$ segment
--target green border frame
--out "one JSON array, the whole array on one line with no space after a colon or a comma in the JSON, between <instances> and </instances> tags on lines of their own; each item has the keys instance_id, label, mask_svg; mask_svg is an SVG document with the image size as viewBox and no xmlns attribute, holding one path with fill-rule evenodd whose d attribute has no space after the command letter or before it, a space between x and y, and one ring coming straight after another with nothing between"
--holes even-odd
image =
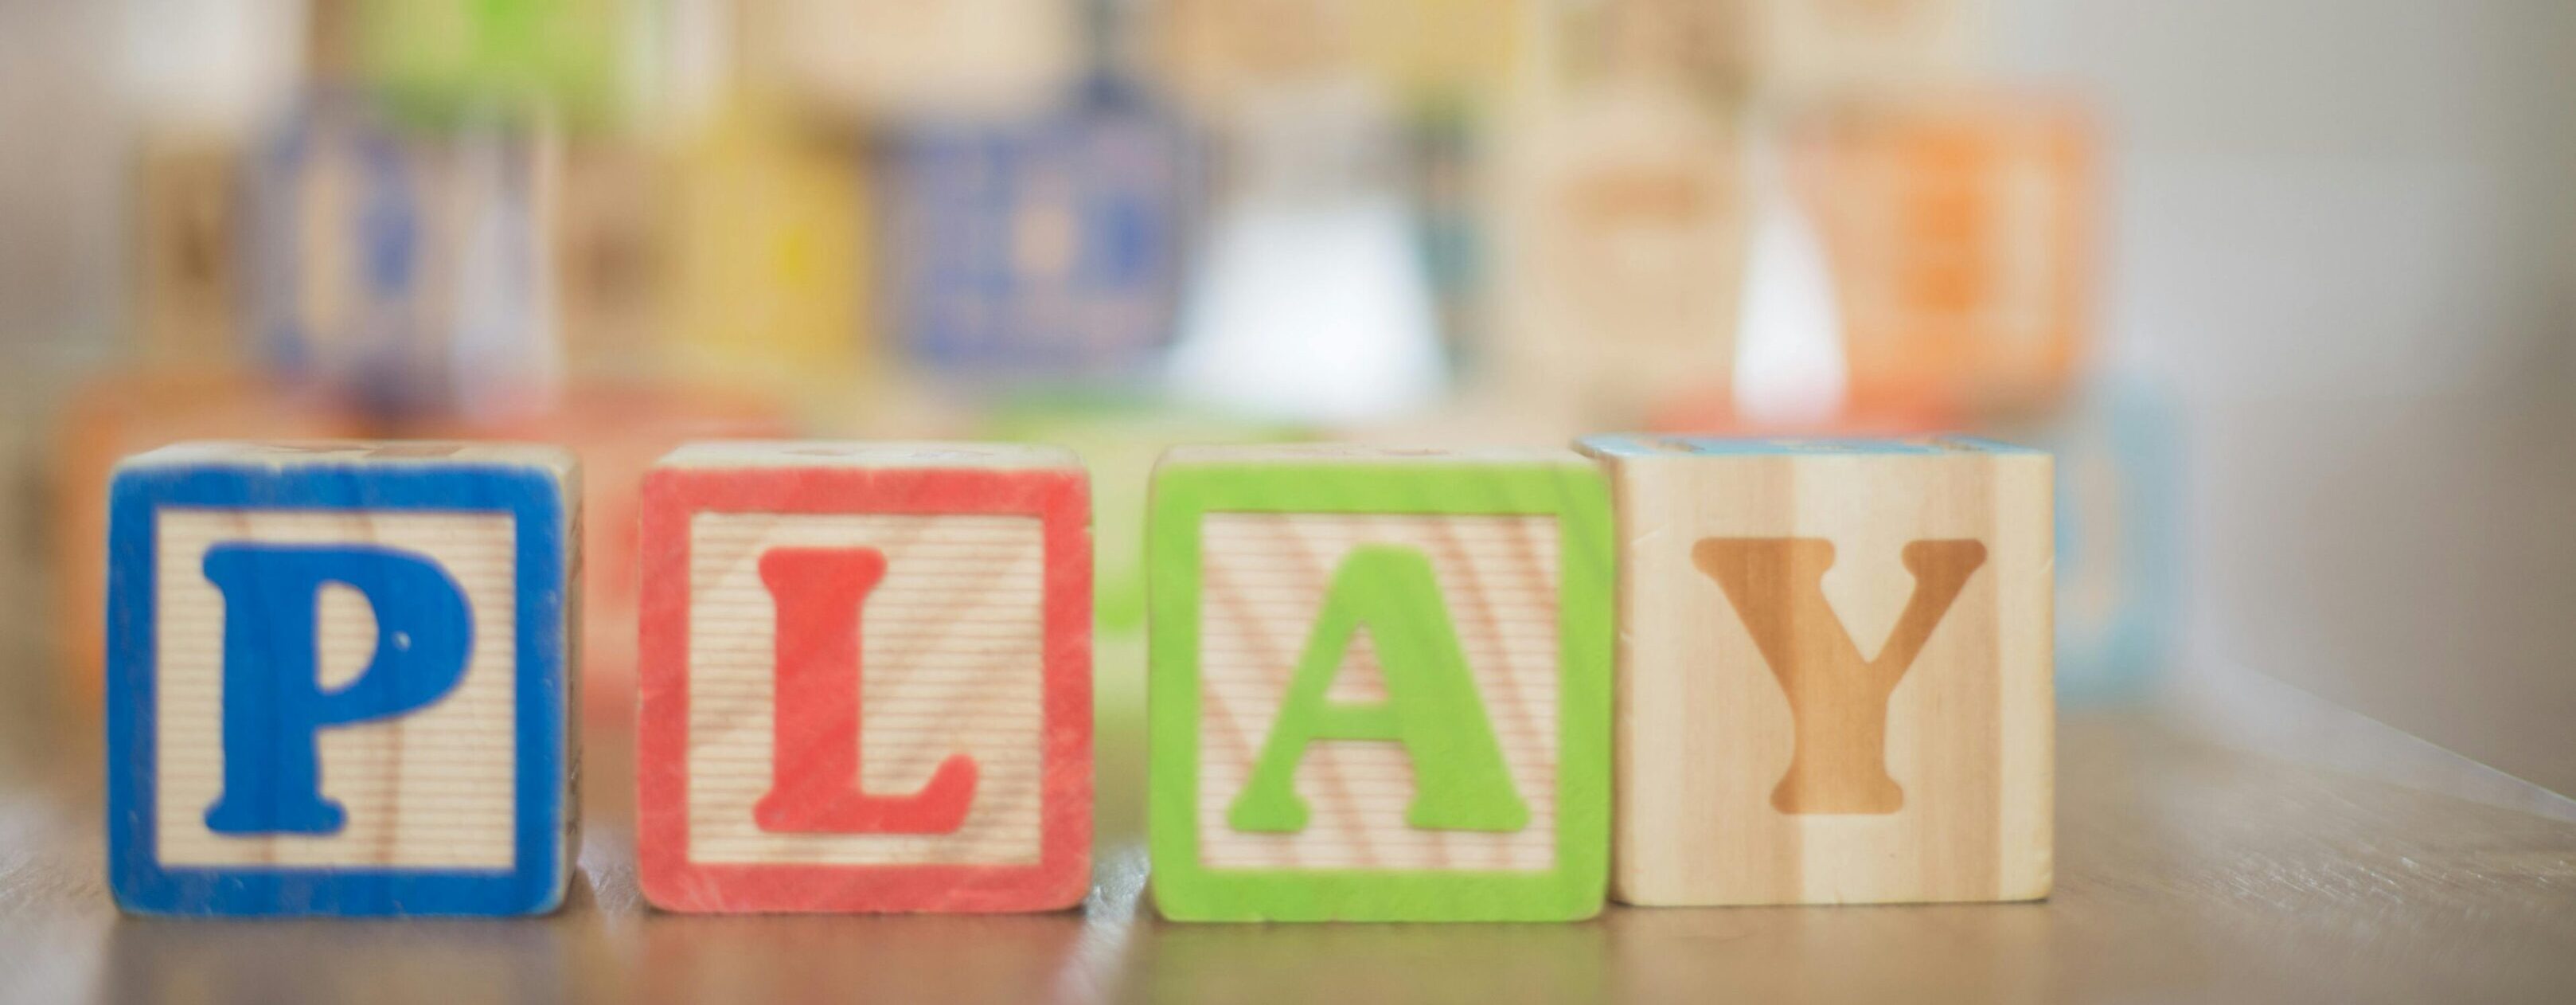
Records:
<instances>
[{"instance_id":1,"label":"green border frame","mask_svg":"<svg viewBox=\"0 0 2576 1005\"><path fill-rule=\"evenodd\" d=\"M1150 889L1163 916L1184 921L1571 921L1597 915L1606 896L1611 774L1614 546L1609 490L1600 468L1570 454L1566 460L1517 462L1297 460L1165 462L1154 473L1147 531L1150 651L1148 680ZM1541 872L1393 870L1247 870L1206 868L1199 863L1198 830L1201 517L1212 512L1555 516L1559 527L1559 745L1555 868Z\"/></svg>"}]
</instances>

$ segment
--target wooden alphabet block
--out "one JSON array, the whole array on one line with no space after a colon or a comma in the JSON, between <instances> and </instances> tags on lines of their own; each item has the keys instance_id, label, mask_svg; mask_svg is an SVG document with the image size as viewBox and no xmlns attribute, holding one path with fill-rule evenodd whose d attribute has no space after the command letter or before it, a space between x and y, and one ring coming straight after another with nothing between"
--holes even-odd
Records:
<instances>
[{"instance_id":1,"label":"wooden alphabet block","mask_svg":"<svg viewBox=\"0 0 2576 1005\"><path fill-rule=\"evenodd\" d=\"M577 610L578 502L571 456L553 448L418 442L261 443L201 441L138 455L119 467L111 492L108 736L110 876L117 902L129 912L200 915L505 915L543 913L562 903L576 845L567 622Z\"/></svg>"},{"instance_id":2,"label":"wooden alphabet block","mask_svg":"<svg viewBox=\"0 0 2576 1005\"><path fill-rule=\"evenodd\" d=\"M1607 490L1597 468L1567 450L1411 451L1332 446L1177 448L1157 468L1149 527L1150 638L1150 832L1155 902L1174 920L1544 921L1589 918L1602 905L1608 835L1611 536Z\"/></svg>"},{"instance_id":3,"label":"wooden alphabet block","mask_svg":"<svg viewBox=\"0 0 2576 1005\"><path fill-rule=\"evenodd\" d=\"M1141 85L1106 76L1088 85L1079 100L1045 115L997 123L971 120L909 124L889 134L883 179L889 235L907 253L883 258L889 321L916 361L948 376L995 382L1132 379L1151 372L1171 339L1202 175L1197 138Z\"/></svg>"},{"instance_id":4,"label":"wooden alphabet block","mask_svg":"<svg viewBox=\"0 0 2576 1005\"><path fill-rule=\"evenodd\" d=\"M2051 457L1981 440L1771 441L1602 436L1581 443L1608 465L1618 500L1620 584L1619 752L1612 896L1635 905L1698 905L2018 900L2045 897L2051 881L2053 699L2051 693Z\"/></svg>"},{"instance_id":5,"label":"wooden alphabet block","mask_svg":"<svg viewBox=\"0 0 2576 1005\"><path fill-rule=\"evenodd\" d=\"M638 854L646 899L668 910L711 912L1028 911L1072 907L1088 890L1091 829L1091 557L1084 469L1068 450L1000 445L743 442L691 444L665 457L647 476L643 502Z\"/></svg>"},{"instance_id":6,"label":"wooden alphabet block","mask_svg":"<svg viewBox=\"0 0 2576 1005\"><path fill-rule=\"evenodd\" d=\"M872 331L871 243L874 232L869 160L841 139L809 134L784 110L754 103L727 110L678 145L668 168L664 201L660 371L723 384L822 398L845 397L861 379Z\"/></svg>"},{"instance_id":7,"label":"wooden alphabet block","mask_svg":"<svg viewBox=\"0 0 2576 1005\"><path fill-rule=\"evenodd\" d=\"M2029 409L2067 392L2090 338L2095 262L2095 147L2089 118L2081 104L2044 97L1977 95L1827 107L1788 126L1783 163L1831 264L1852 402L1867 407L1922 401L1981 410Z\"/></svg>"}]
</instances>

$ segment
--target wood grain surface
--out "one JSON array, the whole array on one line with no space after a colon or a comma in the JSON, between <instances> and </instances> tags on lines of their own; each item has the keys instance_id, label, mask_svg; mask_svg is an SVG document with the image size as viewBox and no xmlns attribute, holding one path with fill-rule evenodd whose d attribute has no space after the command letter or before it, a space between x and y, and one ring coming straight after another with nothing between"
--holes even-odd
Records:
<instances>
[{"instance_id":1,"label":"wood grain surface","mask_svg":"<svg viewBox=\"0 0 2576 1005\"><path fill-rule=\"evenodd\" d=\"M1613 896L1631 903L1689 905L2023 899L2046 895L2050 864L2052 526L2049 458L2035 452L1952 444L1740 443L1612 437L1587 441L1610 462L1621 526L1621 664Z\"/></svg>"},{"instance_id":2,"label":"wood grain surface","mask_svg":"<svg viewBox=\"0 0 2576 1005\"><path fill-rule=\"evenodd\" d=\"M1574 925L1212 926L1158 922L1140 901L1146 874L1140 819L1143 738L1132 728L1105 736L1102 841L1097 885L1078 911L1050 915L701 917L651 911L635 886L628 737L593 731L586 836L573 901L555 917L464 924L295 921L242 925L118 918L103 883L94 735L28 701L0 705L0 1001L64 1002L345 1001L471 1005L535 1001L758 1002L827 996L914 1002L1531 1002L1704 1001L1713 988L1761 1001L2083 1002L2132 1001L2540 1002L2576 992L2576 804L2244 670L2258 684L2202 694L2203 676L2186 678L2186 694L2146 704L2069 712L2061 730L2060 868L2053 898L2038 904L1694 909L1613 907L1596 921Z\"/></svg>"}]
</instances>

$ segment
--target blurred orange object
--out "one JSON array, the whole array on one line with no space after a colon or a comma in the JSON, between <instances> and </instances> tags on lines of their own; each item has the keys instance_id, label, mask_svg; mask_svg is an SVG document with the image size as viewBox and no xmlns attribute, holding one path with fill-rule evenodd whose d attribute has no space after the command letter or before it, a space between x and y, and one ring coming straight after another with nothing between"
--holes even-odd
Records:
<instances>
[{"instance_id":1,"label":"blurred orange object","mask_svg":"<svg viewBox=\"0 0 2576 1005\"><path fill-rule=\"evenodd\" d=\"M2023 407L2062 395L2080 361L2089 330L2094 277L2095 141L2089 118L2078 105L2038 97L1925 101L1885 106L1842 106L1791 127L1786 148L1792 186L1810 210L1833 270L1853 402L1942 400L1977 409Z\"/></svg>"},{"instance_id":2,"label":"blurred orange object","mask_svg":"<svg viewBox=\"0 0 2576 1005\"><path fill-rule=\"evenodd\" d=\"M1738 408L1727 385L1708 385L1695 395L1682 395L1660 403L1648 415L1643 428L1654 433L1751 438L1786 437L1857 437L1876 438L1917 436L1959 430L1970 419L1943 400L1885 397L1854 403L1830 419L1817 422L1767 422L1747 416Z\"/></svg>"},{"instance_id":3,"label":"blurred orange object","mask_svg":"<svg viewBox=\"0 0 2576 1005\"><path fill-rule=\"evenodd\" d=\"M190 439L334 439L363 437L370 432L356 416L318 397L290 391L268 382L224 375L173 372L114 375L89 384L69 394L53 426L50 486L52 547L56 578L56 631L63 700L87 723L97 721L105 629L106 491L115 465L125 456Z\"/></svg>"},{"instance_id":4,"label":"blurred orange object","mask_svg":"<svg viewBox=\"0 0 2576 1005\"><path fill-rule=\"evenodd\" d=\"M761 395L669 386L575 384L552 412L519 420L405 431L430 438L496 439L546 443L572 449L580 459L584 566L582 574L580 699L591 720L608 726L631 723L637 627L638 568L637 541L641 478L652 462L685 440L723 438L784 438L798 433L783 405Z\"/></svg>"}]
</instances>

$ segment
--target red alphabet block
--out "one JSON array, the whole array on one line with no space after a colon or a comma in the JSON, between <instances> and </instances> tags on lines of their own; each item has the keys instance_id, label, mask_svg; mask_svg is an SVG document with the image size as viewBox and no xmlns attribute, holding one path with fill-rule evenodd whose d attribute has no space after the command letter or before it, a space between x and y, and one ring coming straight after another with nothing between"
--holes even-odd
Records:
<instances>
[{"instance_id":1,"label":"red alphabet block","mask_svg":"<svg viewBox=\"0 0 2576 1005\"><path fill-rule=\"evenodd\" d=\"M1072 907L1088 890L1091 828L1090 553L1087 475L1068 450L1022 446L752 442L693 444L662 458L643 484L638 849L645 897L663 909L706 912L1019 911Z\"/></svg>"}]
</instances>

